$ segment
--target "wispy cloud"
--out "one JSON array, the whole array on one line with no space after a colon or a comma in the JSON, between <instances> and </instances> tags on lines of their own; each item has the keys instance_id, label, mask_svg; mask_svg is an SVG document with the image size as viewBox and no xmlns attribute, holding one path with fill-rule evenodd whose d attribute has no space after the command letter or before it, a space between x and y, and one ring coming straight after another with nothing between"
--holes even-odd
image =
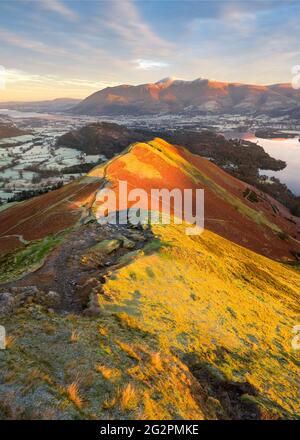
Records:
<instances>
[{"instance_id":1,"label":"wispy cloud","mask_svg":"<svg viewBox=\"0 0 300 440\"><path fill-rule=\"evenodd\" d=\"M23 36L15 34L10 32L5 29L0 29L0 37L1 41L20 48L30 50L42 54L47 55L51 54L56 55L63 55L67 52L64 49L50 46L38 41L31 39L26 38Z\"/></svg>"},{"instance_id":2,"label":"wispy cloud","mask_svg":"<svg viewBox=\"0 0 300 440\"><path fill-rule=\"evenodd\" d=\"M173 44L156 34L148 23L142 17L137 7L132 0L124 0L120 1L116 0L111 0L109 3L109 7L102 12L96 19L100 25L113 33L119 39L119 43L131 48L132 52L137 55L146 54L154 54L162 56L168 56L174 48Z\"/></svg>"},{"instance_id":3,"label":"wispy cloud","mask_svg":"<svg viewBox=\"0 0 300 440\"><path fill-rule=\"evenodd\" d=\"M64 18L71 21L75 21L79 18L78 17L74 10L73 10L68 7L62 2L58 0L40 0L37 2L39 6L46 10L57 13L58 14Z\"/></svg>"},{"instance_id":4,"label":"wispy cloud","mask_svg":"<svg viewBox=\"0 0 300 440\"><path fill-rule=\"evenodd\" d=\"M168 63L159 61L143 59L137 59L139 60L135 60L136 66L138 69L147 70L159 70L163 68L167 67L170 65Z\"/></svg>"},{"instance_id":5,"label":"wispy cloud","mask_svg":"<svg viewBox=\"0 0 300 440\"><path fill-rule=\"evenodd\" d=\"M16 69L7 69L6 72L6 81L9 85L9 83L14 84L22 82L25 83L37 84L41 84L47 86L69 86L83 88L88 88L97 90L102 89L106 87L117 85L113 82L97 81L90 81L85 79L73 78L63 78L56 75L44 75L34 74L20 70Z\"/></svg>"}]
</instances>

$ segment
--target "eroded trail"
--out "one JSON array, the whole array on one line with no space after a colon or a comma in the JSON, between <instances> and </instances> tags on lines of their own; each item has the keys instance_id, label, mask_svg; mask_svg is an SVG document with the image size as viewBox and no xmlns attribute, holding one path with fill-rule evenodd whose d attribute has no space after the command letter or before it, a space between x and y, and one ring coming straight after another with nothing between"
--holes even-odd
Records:
<instances>
[{"instance_id":1,"label":"eroded trail","mask_svg":"<svg viewBox=\"0 0 300 440\"><path fill-rule=\"evenodd\" d=\"M147 242L153 238L152 230L139 227L131 227L127 225L100 225L94 221L82 226L65 237L64 241L54 249L46 259L42 267L34 272L27 274L17 281L0 286L2 290L13 288L15 292L31 286L38 289L40 296L54 293L59 299L53 307L58 313L80 313L89 307L93 292L101 293L101 286L112 271L126 263L126 255L131 256L136 251L143 248Z\"/></svg>"}]
</instances>

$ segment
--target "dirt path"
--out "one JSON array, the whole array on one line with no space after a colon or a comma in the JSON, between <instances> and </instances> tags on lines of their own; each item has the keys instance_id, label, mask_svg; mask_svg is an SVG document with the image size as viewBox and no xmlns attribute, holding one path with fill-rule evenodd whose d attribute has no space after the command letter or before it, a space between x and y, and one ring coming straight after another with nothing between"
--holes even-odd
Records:
<instances>
[{"instance_id":1,"label":"dirt path","mask_svg":"<svg viewBox=\"0 0 300 440\"><path fill-rule=\"evenodd\" d=\"M134 229L126 225L100 225L96 222L90 222L74 231L69 234L59 246L52 251L41 268L34 272L24 276L22 279L0 286L7 287L21 288L29 286L35 286L40 290L46 293L53 291L59 294L60 298L60 304L56 311L64 313L81 313L86 306L86 300L83 299L83 285L87 292L85 296L98 284L100 287L108 273L116 268L119 264L119 259L127 253L142 248L153 236L151 230L144 231L142 228ZM87 254L91 247L103 240L119 240L121 244L124 238L128 239L133 243L130 249L126 248L120 244L119 248L105 256L101 265L92 265L87 266L81 263L82 257ZM90 281L95 282L89 286Z\"/></svg>"}]
</instances>

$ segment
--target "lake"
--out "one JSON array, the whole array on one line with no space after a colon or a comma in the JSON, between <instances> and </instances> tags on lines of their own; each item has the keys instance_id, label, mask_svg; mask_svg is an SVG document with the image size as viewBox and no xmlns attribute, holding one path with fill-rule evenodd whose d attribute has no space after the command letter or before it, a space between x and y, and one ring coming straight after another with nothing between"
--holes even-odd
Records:
<instances>
[{"instance_id":1,"label":"lake","mask_svg":"<svg viewBox=\"0 0 300 440\"><path fill-rule=\"evenodd\" d=\"M287 167L283 170L279 171L261 170L261 174L270 177L274 176L287 185L288 187L295 195L300 196L300 147L299 136L294 138L286 139L266 139L258 138L252 135L247 134L243 138L252 142L257 143L264 148L265 151L271 156L277 159L283 160L287 163Z\"/></svg>"}]
</instances>

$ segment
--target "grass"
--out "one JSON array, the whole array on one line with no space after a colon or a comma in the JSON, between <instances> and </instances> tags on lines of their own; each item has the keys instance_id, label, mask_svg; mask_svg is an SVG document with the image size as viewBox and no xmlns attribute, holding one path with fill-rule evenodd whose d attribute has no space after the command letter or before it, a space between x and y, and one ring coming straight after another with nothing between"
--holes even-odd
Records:
<instances>
[{"instance_id":1,"label":"grass","mask_svg":"<svg viewBox=\"0 0 300 440\"><path fill-rule=\"evenodd\" d=\"M158 371L162 371L163 370L163 366L160 354L161 353L157 352L150 355L150 362L153 367Z\"/></svg>"},{"instance_id":2,"label":"grass","mask_svg":"<svg viewBox=\"0 0 300 440\"><path fill-rule=\"evenodd\" d=\"M75 330L73 330L70 337L70 343L77 343L79 340L79 333Z\"/></svg>"},{"instance_id":3,"label":"grass","mask_svg":"<svg viewBox=\"0 0 300 440\"><path fill-rule=\"evenodd\" d=\"M137 392L135 386L130 383L125 386L121 392L120 401L120 406L123 411L127 411L133 409L137 406Z\"/></svg>"},{"instance_id":4,"label":"grass","mask_svg":"<svg viewBox=\"0 0 300 440\"><path fill-rule=\"evenodd\" d=\"M27 273L36 270L43 265L44 260L51 250L61 242L64 234L56 234L58 235L48 236L43 239L29 243L24 249L15 251L15 252L0 257L0 283L11 281L20 278Z\"/></svg>"},{"instance_id":5,"label":"grass","mask_svg":"<svg viewBox=\"0 0 300 440\"><path fill-rule=\"evenodd\" d=\"M100 372L104 378L104 379L109 380L114 380L120 377L120 372L116 369L111 368L104 365L99 364L95 366L96 370L96 371Z\"/></svg>"},{"instance_id":6,"label":"grass","mask_svg":"<svg viewBox=\"0 0 300 440\"><path fill-rule=\"evenodd\" d=\"M280 232L280 229L274 224L268 220L264 213L253 209L247 205L237 197L231 194L209 177L202 171L201 171L189 161L180 156L179 154L175 153L168 148L168 143L160 139L156 139L146 144L150 148L154 148L159 155L166 161L172 165L178 167L198 185L203 184L211 189L215 193L235 208L238 212L259 224L265 225L272 229L275 232ZM188 156L192 157L193 155L187 149L182 147L182 149ZM167 147L161 151L161 145Z\"/></svg>"},{"instance_id":7,"label":"grass","mask_svg":"<svg viewBox=\"0 0 300 440\"><path fill-rule=\"evenodd\" d=\"M131 345L121 341L117 341L117 342L119 346L130 358L138 361L141 359L139 354L137 354L133 347Z\"/></svg>"},{"instance_id":8,"label":"grass","mask_svg":"<svg viewBox=\"0 0 300 440\"><path fill-rule=\"evenodd\" d=\"M9 349L12 348L15 343L17 339L17 337L12 335L6 335L5 338L5 345L4 343L5 349Z\"/></svg>"},{"instance_id":9,"label":"grass","mask_svg":"<svg viewBox=\"0 0 300 440\"><path fill-rule=\"evenodd\" d=\"M99 296L102 314L91 319L84 316L49 314L40 306L33 304L11 317L4 317L1 324L19 340L10 350L0 352L0 418L34 416L36 409L52 418L71 419L188 419L221 418L228 414L230 395L226 389L235 389L243 384L256 395L242 391L234 395L240 406L251 404L256 410L260 407L264 418L300 418L299 371L299 354L291 349L292 328L299 323L299 303L300 273L292 268L265 258L207 231L200 236L186 236L185 225L152 225L154 239L145 245L143 249L126 255L123 267L116 270L103 286L104 294ZM0 275L6 279L13 279L40 265L47 254L60 241L58 236L32 243L3 260ZM261 216L237 198L233 197L182 159L177 159L167 150L161 151L171 164L184 167L184 172L199 182L203 181L239 210L256 221L264 221ZM90 255L92 259L103 252L108 252L120 244L107 241L98 244ZM157 143L149 147L164 150L164 146Z\"/></svg>"},{"instance_id":10,"label":"grass","mask_svg":"<svg viewBox=\"0 0 300 440\"><path fill-rule=\"evenodd\" d=\"M290 333L297 320L300 277L296 272L279 263L275 262L236 245L208 231L198 237L188 237L184 234L182 225L166 227L157 225L152 227L161 242L173 243L166 247L160 247L159 252L144 255L119 271L117 279L110 279L105 286L118 304L131 304L135 311L135 317L143 326L144 331L155 332L159 340L160 352L167 352L172 346L172 351L179 353L194 352L222 371L229 380L243 380L244 374L249 371L247 380L255 384L255 388L290 414L299 414L300 408L294 399L297 370L290 344L291 337ZM132 274L134 274L134 289L140 293L138 302L132 302ZM217 355L219 346L223 353L223 359ZM159 365L159 360L155 358L150 361L150 368L153 362ZM149 266L153 274L149 277Z\"/></svg>"},{"instance_id":11,"label":"grass","mask_svg":"<svg viewBox=\"0 0 300 440\"><path fill-rule=\"evenodd\" d=\"M72 401L77 408L81 409L83 405L83 401L79 394L79 388L78 383L74 382L68 386L66 391L67 391L68 398Z\"/></svg>"}]
</instances>

